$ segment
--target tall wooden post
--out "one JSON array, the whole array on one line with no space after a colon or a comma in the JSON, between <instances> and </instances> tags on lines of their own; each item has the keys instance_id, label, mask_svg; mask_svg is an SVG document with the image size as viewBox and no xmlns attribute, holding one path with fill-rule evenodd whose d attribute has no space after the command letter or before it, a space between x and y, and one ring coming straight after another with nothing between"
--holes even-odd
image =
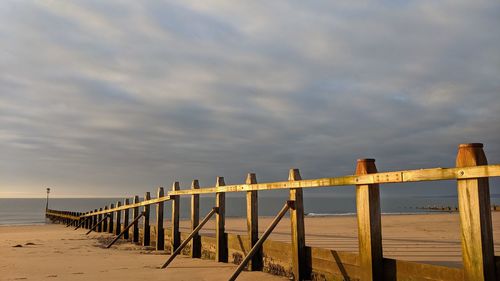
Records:
<instances>
[{"instance_id":1,"label":"tall wooden post","mask_svg":"<svg viewBox=\"0 0 500 281\"><path fill-rule=\"evenodd\" d=\"M124 212L124 220L123 224L125 229L129 224L130 223L129 220L130 209L125 209ZM126 231L123 235L123 239L129 240L129 231ZM126 206L130 204L128 197L126 200L125 198L124 205Z\"/></svg>"},{"instance_id":2,"label":"tall wooden post","mask_svg":"<svg viewBox=\"0 0 500 281\"><path fill-rule=\"evenodd\" d=\"M139 241L139 223L140 222L136 221L133 226L133 241L134 243L138 243ZM133 216L133 220L135 220L139 215L139 207L135 207L132 212ZM137 196L134 196L134 200L133 203L139 203L139 196L135 195Z\"/></svg>"},{"instance_id":3,"label":"tall wooden post","mask_svg":"<svg viewBox=\"0 0 500 281\"><path fill-rule=\"evenodd\" d=\"M195 194L191 195L191 231L193 231L199 224L199 194ZM194 258L200 258L201 256L201 238L197 232L193 237L191 243L191 257ZM192 181L191 189L196 190L194 189L199 189L199 183L196 179Z\"/></svg>"},{"instance_id":4,"label":"tall wooden post","mask_svg":"<svg viewBox=\"0 0 500 281\"><path fill-rule=\"evenodd\" d=\"M91 217L87 219L86 220L84 224L84 229L88 229L89 225L89 224ZM84 213L87 215L88 215L91 213L89 212Z\"/></svg>"},{"instance_id":5,"label":"tall wooden post","mask_svg":"<svg viewBox=\"0 0 500 281\"><path fill-rule=\"evenodd\" d=\"M370 184L368 185L356 185L356 199L357 213L358 231L359 251L361 274L361 281L373 281L382 280L383 258L381 227L381 220L379 184ZM358 159L355 174L358 175L377 173L374 159Z\"/></svg>"},{"instance_id":6,"label":"tall wooden post","mask_svg":"<svg viewBox=\"0 0 500 281\"><path fill-rule=\"evenodd\" d=\"M116 220L115 235L118 235L121 231L121 215L122 211L116 211ZM121 206L121 202L117 200L116 207L120 207Z\"/></svg>"},{"instance_id":7,"label":"tall wooden post","mask_svg":"<svg viewBox=\"0 0 500 281\"><path fill-rule=\"evenodd\" d=\"M165 241L164 232L164 228L163 224L164 218L164 202L159 202L156 207L156 250L164 250L164 239ZM159 187L157 193L158 198L164 197L164 191L163 187Z\"/></svg>"},{"instance_id":8,"label":"tall wooden post","mask_svg":"<svg viewBox=\"0 0 500 281\"><path fill-rule=\"evenodd\" d=\"M306 261L305 238L304 215L303 196L303 192L302 188L297 188L295 189L290 189L290 200L294 201L294 208L290 209L291 228L292 240L292 263L294 280L303 280L307 277L306 270ZM298 169L290 169L288 181L302 180Z\"/></svg>"},{"instance_id":9,"label":"tall wooden post","mask_svg":"<svg viewBox=\"0 0 500 281\"><path fill-rule=\"evenodd\" d=\"M109 233L113 233L114 227L114 212L110 212L109 215L108 231ZM111 203L109 208L112 209L114 208L114 204L112 203Z\"/></svg>"},{"instance_id":10,"label":"tall wooden post","mask_svg":"<svg viewBox=\"0 0 500 281\"><path fill-rule=\"evenodd\" d=\"M143 234L143 246L150 246L150 205L146 205L145 207L144 205L144 213L145 213L143 217L144 217ZM149 200L151 199L150 192L147 192L146 191L144 200Z\"/></svg>"},{"instance_id":11,"label":"tall wooden post","mask_svg":"<svg viewBox=\"0 0 500 281\"><path fill-rule=\"evenodd\" d=\"M228 262L227 246L228 248L227 241L225 230L225 192L216 192L216 206L218 210L216 214L216 227L215 225L216 233L216 262ZM217 177L216 187L225 186L224 177Z\"/></svg>"},{"instance_id":12,"label":"tall wooden post","mask_svg":"<svg viewBox=\"0 0 500 281\"><path fill-rule=\"evenodd\" d=\"M180 241L179 221L180 215L180 199L178 195L173 195L175 196L171 196L172 206L172 218L171 239L172 253L178 248L181 242ZM172 191L176 191L180 189L179 182L175 181L172 185Z\"/></svg>"},{"instance_id":13,"label":"tall wooden post","mask_svg":"<svg viewBox=\"0 0 500 281\"><path fill-rule=\"evenodd\" d=\"M97 223L98 221L98 215L94 215L93 218L93 225L92 223L91 227ZM95 208L94 213L98 212L98 209L96 209Z\"/></svg>"},{"instance_id":14,"label":"tall wooden post","mask_svg":"<svg viewBox=\"0 0 500 281\"><path fill-rule=\"evenodd\" d=\"M104 215L100 214L99 213L97 222L100 222L97 227L97 232L102 232L102 228L103 224L101 221L103 216ZM99 211L101 211L104 209L100 208Z\"/></svg>"},{"instance_id":15,"label":"tall wooden post","mask_svg":"<svg viewBox=\"0 0 500 281\"><path fill-rule=\"evenodd\" d=\"M107 214L104 214L103 217L104 217L103 224L103 228L102 230L103 232L107 232L108 230L108 219ZM104 210L105 212L108 208L106 205L104 208Z\"/></svg>"},{"instance_id":16,"label":"tall wooden post","mask_svg":"<svg viewBox=\"0 0 500 281\"><path fill-rule=\"evenodd\" d=\"M495 280L495 270L493 240L489 185L488 178L478 178L476 179L461 179L457 180L458 190L458 201L461 227L462 249L464 273L464 281L486 281ZM482 165L487 165L487 160L483 149L483 145L479 143L460 144L456 160L456 167L468 167Z\"/></svg>"},{"instance_id":17,"label":"tall wooden post","mask_svg":"<svg viewBox=\"0 0 500 281\"><path fill-rule=\"evenodd\" d=\"M249 249L251 249L257 242L259 238L258 227L258 191L249 191L246 193L247 213L247 231L249 239ZM247 268L251 271L262 270L262 248L259 248L250 261ZM255 173L248 173L246 180L246 184L256 184L257 182Z\"/></svg>"}]
</instances>

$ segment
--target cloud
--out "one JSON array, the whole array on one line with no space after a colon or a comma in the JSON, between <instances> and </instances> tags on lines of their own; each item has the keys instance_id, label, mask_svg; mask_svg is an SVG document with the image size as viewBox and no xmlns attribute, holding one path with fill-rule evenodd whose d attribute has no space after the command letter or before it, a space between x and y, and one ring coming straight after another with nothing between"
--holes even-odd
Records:
<instances>
[{"instance_id":1,"label":"cloud","mask_svg":"<svg viewBox=\"0 0 500 281\"><path fill-rule=\"evenodd\" d=\"M493 28L499 25L500 5L494 1L406 1L381 3L355 2L250 1L246 2L220 1L145 1L141 2L123 1L26 2L5 1L0 4L0 138L3 160L0 164L0 190L2 194L17 191L43 194L45 184L65 194L85 194L103 196L142 193L158 185L168 186L172 180L181 180L186 188L192 178L199 178L203 185L212 185L217 175L224 175L229 183L241 183L248 171L257 171L260 181L283 180L289 167L300 167L305 178L348 174L353 172L356 158L375 157L381 170L444 166L453 166L457 143L484 141L489 161L497 163L500 155L500 117L498 113L500 85L500 33Z\"/></svg>"}]
</instances>

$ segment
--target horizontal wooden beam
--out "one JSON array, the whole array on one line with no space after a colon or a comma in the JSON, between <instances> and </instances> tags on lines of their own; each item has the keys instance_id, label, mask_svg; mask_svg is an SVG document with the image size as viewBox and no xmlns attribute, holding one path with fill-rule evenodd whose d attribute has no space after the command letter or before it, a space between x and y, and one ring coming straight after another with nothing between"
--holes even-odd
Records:
<instances>
[{"instance_id":1,"label":"horizontal wooden beam","mask_svg":"<svg viewBox=\"0 0 500 281\"><path fill-rule=\"evenodd\" d=\"M222 192L237 192L259 190L268 190L298 188L311 188L341 186L346 186L364 184L382 184L412 182L446 180L492 177L496 177L500 176L500 164L488 165L471 167L455 168L436 168L377 173L364 175L355 175L327 178L311 179L292 181L286 181L267 183L230 185L197 189L181 190L168 192L168 195L183 195L202 194Z\"/></svg>"},{"instance_id":2,"label":"horizontal wooden beam","mask_svg":"<svg viewBox=\"0 0 500 281\"><path fill-rule=\"evenodd\" d=\"M350 175L346 176L292 181L286 181L266 183L244 184L218 186L196 189L177 190L171 191L165 196L132 204L125 205L106 210L85 214L80 217L87 217L144 206L155 204L166 201L171 200L171 196L184 195L205 194L223 192L236 192L298 188L312 188L374 184L383 184L413 182L427 181L450 180L495 177L500 177L500 163L493 165L487 165L470 167L452 168L437 168L384 172L362 175ZM80 219L78 216L65 215L49 211L46 214L64 218L75 219Z\"/></svg>"},{"instance_id":3,"label":"horizontal wooden beam","mask_svg":"<svg viewBox=\"0 0 500 281\"><path fill-rule=\"evenodd\" d=\"M138 207L150 205L155 204L166 201L171 200L170 196L168 195L166 196L152 199L139 202L140 203L136 203L125 205L121 205L123 206L112 208L114 209L109 209L88 214L82 215L82 217L84 217L102 214L124 210Z\"/></svg>"}]
</instances>

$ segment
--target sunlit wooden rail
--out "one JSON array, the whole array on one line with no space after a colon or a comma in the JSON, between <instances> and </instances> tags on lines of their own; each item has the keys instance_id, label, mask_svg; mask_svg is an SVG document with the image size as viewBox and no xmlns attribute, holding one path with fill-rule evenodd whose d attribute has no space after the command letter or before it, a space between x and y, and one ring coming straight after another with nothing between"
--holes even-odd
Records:
<instances>
[{"instance_id":1,"label":"sunlit wooden rail","mask_svg":"<svg viewBox=\"0 0 500 281\"><path fill-rule=\"evenodd\" d=\"M83 213L51 210L47 209L46 216L55 221L73 225L83 224L83 228L88 229L98 225L97 232L120 233L122 227L129 228L129 210L132 209L135 222L132 238L135 243L139 241L138 221L139 207L145 209L140 215L145 218L143 230L143 244L149 246L150 225L149 221L150 205L156 205L157 211L155 242L157 250L164 250L163 205L167 200L172 202L172 226L169 233L171 249L177 249L181 245L179 226L179 196L191 196L191 210L192 230L197 229L199 217L199 194L216 194L215 207L216 208L215 261L228 262L228 237L225 231L225 192L247 192L247 212L248 242L251 249L259 241L258 232L257 191L288 189L294 208L289 210L292 233L290 248L290 270L288 274L296 280L303 280L319 276L328 280L444 280L463 280L467 281L500 280L500 258L494 256L488 177L500 177L500 164L488 165L482 144L460 144L456 160L456 168L437 168L383 172L377 172L374 159L358 159L355 175L310 179L302 179L298 169L290 169L288 181L258 183L254 174L249 174L244 184L226 185L222 177L218 177L215 186L200 188L197 180L193 181L191 189L181 190L178 182L174 182L171 191L165 194L162 187L159 188L157 198L150 199L149 192L140 203L137 195L133 203L118 204ZM433 181L457 180L458 190L458 202L461 226L463 269L456 269L392 260L383 257L379 185L383 184ZM355 185L358 227L359 252L357 256L341 255L350 261L349 270L343 268L338 258L329 263L337 265L338 269L324 269L313 261L321 255L321 249L315 250L305 245L304 212L302 189L307 188L328 188ZM248 270L263 270L263 253L253 248ZM196 232L191 243L191 257L201 257L201 239ZM128 229L123 238L128 239ZM114 216L118 220L113 224Z\"/></svg>"}]
</instances>

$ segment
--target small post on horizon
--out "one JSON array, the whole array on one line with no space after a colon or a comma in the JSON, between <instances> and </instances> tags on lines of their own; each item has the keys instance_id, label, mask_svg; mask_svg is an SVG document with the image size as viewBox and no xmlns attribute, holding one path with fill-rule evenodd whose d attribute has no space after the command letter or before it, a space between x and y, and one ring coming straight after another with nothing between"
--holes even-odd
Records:
<instances>
[{"instance_id":1,"label":"small post on horizon","mask_svg":"<svg viewBox=\"0 0 500 281\"><path fill-rule=\"evenodd\" d=\"M47 192L46 201L46 211L48 211L48 207L49 199L50 188L46 188L46 194Z\"/></svg>"}]
</instances>

